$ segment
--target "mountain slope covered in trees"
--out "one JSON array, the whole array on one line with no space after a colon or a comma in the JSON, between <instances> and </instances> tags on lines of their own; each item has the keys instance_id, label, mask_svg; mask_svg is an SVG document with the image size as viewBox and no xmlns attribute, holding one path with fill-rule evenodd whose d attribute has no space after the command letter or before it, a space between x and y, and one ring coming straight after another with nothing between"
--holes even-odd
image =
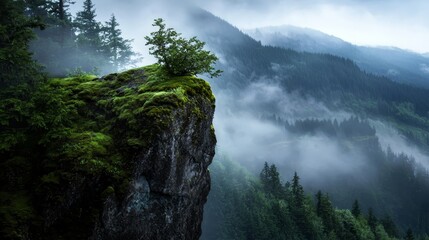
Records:
<instances>
[{"instance_id":1,"label":"mountain slope covered in trees","mask_svg":"<svg viewBox=\"0 0 429 240\"><path fill-rule=\"evenodd\" d=\"M225 21L206 12L193 10L190 15L190 20L195 24L189 25L201 30L197 32L201 38L205 40L210 48L215 50L221 58L220 67L225 71L218 81L212 81L215 89L237 92L254 82L264 82L270 84L277 84L288 93L299 92L304 98L309 96L325 104L332 109L343 109L358 115L375 117L394 123L401 132L420 144L427 145L427 140L429 136L429 103L426 98L429 94L429 90L397 83L385 77L377 76L364 72L352 61L348 59L327 54L302 53L278 47L264 46Z\"/></svg>"},{"instance_id":2,"label":"mountain slope covered in trees","mask_svg":"<svg viewBox=\"0 0 429 240\"><path fill-rule=\"evenodd\" d=\"M377 217L371 208L363 210L357 200L350 203L351 210L344 210L333 207L328 194L319 191L313 196L305 193L296 172L290 180L284 183L275 165L270 165L266 162L260 173L259 178L249 174L246 170L224 157L218 156L211 167L213 182L208 202L205 208L206 213L203 225L203 232L202 239L329 239L360 239L364 240L377 239L397 239L402 236L389 216ZM408 231L409 238L413 235L412 231ZM420 239L428 239L424 237Z\"/></svg>"},{"instance_id":3,"label":"mountain slope covered in trees","mask_svg":"<svg viewBox=\"0 0 429 240\"><path fill-rule=\"evenodd\" d=\"M277 27L269 27L246 30L246 32L255 39L259 41L264 45L276 46L284 48L289 48L299 52L322 53L335 55L351 59L360 67L366 71L378 75L388 77L399 82L421 87L429 88L429 71L428 73L429 60L422 55L408 51L396 48L380 47L366 47L353 45L340 39L315 30L290 26L279 26Z\"/></svg>"},{"instance_id":4,"label":"mountain slope covered in trees","mask_svg":"<svg viewBox=\"0 0 429 240\"><path fill-rule=\"evenodd\" d=\"M374 75L361 70L357 64L348 59L327 54L303 53L288 49L262 45L225 21L203 11L197 10L190 13L191 20L187 26L195 26L195 33L207 42L209 47L215 51L221 59L219 65L224 72L221 78L213 83L215 93L223 97L227 96L228 105L219 105L237 114L244 111L249 116L274 115L283 122L289 120L290 125L299 119L279 109L274 97L272 102L264 102L263 108L257 108L258 102L267 97L263 94L278 94L270 92L262 92L261 97L249 102L249 87L273 86L286 96L295 96L303 105L295 107L304 109L309 107L305 102L316 101L333 113L328 121L342 121L343 117L335 116L335 112L343 112L373 121L379 121L392 127L407 143L416 147L427 156L429 143L429 105L427 100L428 90L395 82L385 77ZM370 132L366 135L347 141L339 134L330 135L319 131L323 141L336 143L347 152L358 151L361 158L350 158L350 161L368 164L365 172L352 171L335 179L329 179L329 175L320 175L324 180L310 179L304 181L306 188L313 192L321 189L331 195L333 203L344 208L351 205L352 199L343 196L361 195L361 204L366 207L373 207L378 215L390 214L403 232L409 227L421 233L428 232L426 201L426 194L418 194L421 184L427 183L427 169L418 162L426 160L403 154L400 149L387 150L385 146L380 146L377 139L380 133ZM306 131L297 131L294 138L293 130L283 127L286 133L285 141L294 142L296 138L304 138L313 127L309 124L303 127ZM302 157L297 149L295 159L284 159L282 163L286 166L293 161L300 162ZM233 159L253 167L260 159ZM411 199L404 199L401 186L417 194L405 194ZM316 113L305 121L327 118ZM236 131L253 131L258 129L234 129L235 125L226 125ZM279 164L280 173L287 172L286 168ZM258 141L259 144L277 144L277 142L268 142ZM396 180L394 172L404 177ZM373 174L380 178L374 178L367 174ZM366 178L363 184L359 176ZM418 179L407 182L410 177ZM294 150L294 144L287 147ZM308 152L314 146L308 145ZM237 149L241 143L236 141ZM228 138L236 135L225 135ZM359 125L351 124L354 128ZM318 161L316 155L314 161Z\"/></svg>"},{"instance_id":5,"label":"mountain slope covered in trees","mask_svg":"<svg viewBox=\"0 0 429 240\"><path fill-rule=\"evenodd\" d=\"M233 141L229 149L251 153L232 160L245 164L254 175L259 175L261 167L265 161L275 163L276 167L265 165L259 180L243 171L235 171L233 166L220 160L212 168L214 183L206 217L210 227L203 230L214 238L273 239L277 238L316 239L386 239L405 236L410 240L413 232L424 237L429 232L428 173L426 168L429 143L429 90L413 87L362 71L352 60L327 54L304 53L280 47L264 46L228 23L200 9L194 8L184 14L186 28L205 40L209 49L216 52L220 59L218 67L224 71L222 78L212 81L219 102L216 127L221 133L224 128ZM121 132L120 124L142 124L131 116L129 112L141 113L145 108L134 108L133 103L152 97L147 102L152 103L157 99L168 104L168 109L177 107L168 96L173 95L186 102L188 98L182 96L182 89L174 83L169 93L150 94L132 98L136 85L130 82L125 88L118 86L128 74L112 75L107 79L97 79L80 74L68 82L56 79L47 80L39 70L40 66L32 60L28 47L34 29L39 38L33 44L34 55L52 74L65 75L67 67L73 72L92 71L95 66L103 71L112 68L120 68L131 62L118 62L122 57L118 41L128 47L129 41L121 38L115 17L103 26L95 20L95 8L90 0L85 0L84 9L73 18L67 10L68 1L20 1L4 0L0 9L1 29L16 29L20 31L2 31L0 35L1 44L0 61L2 86L27 83L2 94L2 148L9 161L2 162L3 170L2 178L19 188L2 187L0 214L4 220L4 234L25 236L26 229L16 227L33 219L35 231L42 231L40 219L32 213L42 210L39 200L48 194L54 205L64 199L50 193L51 187L61 194L61 183L73 178L70 169L93 175L120 174L110 183L121 198L123 177L117 166L123 164L116 157L123 153L109 154L111 141L102 134L87 132L93 128L101 132L113 129L113 134L138 134L133 137L116 139L128 149L144 144L138 140L141 135L135 131ZM391 127L401 141L395 148L387 147L376 123ZM103 109L112 107L120 112L116 122L111 127L93 104ZM112 101L93 101L94 93L103 95L110 84L114 85ZM79 207L61 224L70 234L75 232L68 219L78 219L80 215ZM103 196L112 192L108 185L102 185L94 194ZM296 113L303 109L318 109L330 113L324 115L317 111L312 111L304 117ZM89 120L74 124L68 117L87 116ZM94 219L90 218L78 223L83 225L81 229L88 236L87 222L94 223ZM17 177L23 172L32 172L39 180ZM32 144L48 149L37 155L33 154ZM44 79L46 88L36 92L37 82ZM410 145L415 150L410 154L400 152ZM91 107L85 108L79 96L89 101ZM66 145L58 149L56 139L62 139ZM48 161L55 156L62 156L62 162ZM70 96L74 101L64 103L62 96ZM58 165L67 170L58 172L52 170ZM277 153L276 160L266 156L272 152ZM312 202L313 196L320 190L324 191ZM292 175L298 168L301 179ZM204 114L195 109L194 113L201 118ZM219 139L220 147L225 139L222 135ZM44 141L37 141L38 136L45 136ZM293 179L291 184L286 184L284 179ZM311 197L307 197L303 191L305 187ZM337 210L337 206L353 210ZM390 218L398 225L396 231ZM57 128L55 124L70 126ZM33 194L33 186L40 186ZM18 45L9 39L18 39ZM158 115L157 108L150 113ZM82 161L72 161L79 157Z\"/></svg>"}]
</instances>

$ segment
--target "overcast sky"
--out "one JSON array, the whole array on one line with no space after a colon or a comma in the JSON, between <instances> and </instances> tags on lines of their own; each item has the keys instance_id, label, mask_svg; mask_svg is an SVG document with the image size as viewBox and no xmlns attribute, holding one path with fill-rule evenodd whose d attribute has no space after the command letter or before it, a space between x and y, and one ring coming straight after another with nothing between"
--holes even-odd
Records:
<instances>
[{"instance_id":1,"label":"overcast sky","mask_svg":"<svg viewBox=\"0 0 429 240\"><path fill-rule=\"evenodd\" d=\"M375 46L392 46L410 50L421 53L429 53L429 0L194 0L195 3L242 29L267 26L286 25L292 25L316 29L344 40L358 45ZM105 21L112 12L116 14L126 37L136 39L135 45L140 46L144 43L142 34L150 30L153 11L149 10L152 5L160 0L93 0L100 20ZM181 4L184 0L170 0L168 6L173 6L177 4ZM73 10L81 8L83 0L77 0ZM143 49L137 46L137 50Z\"/></svg>"}]
</instances>

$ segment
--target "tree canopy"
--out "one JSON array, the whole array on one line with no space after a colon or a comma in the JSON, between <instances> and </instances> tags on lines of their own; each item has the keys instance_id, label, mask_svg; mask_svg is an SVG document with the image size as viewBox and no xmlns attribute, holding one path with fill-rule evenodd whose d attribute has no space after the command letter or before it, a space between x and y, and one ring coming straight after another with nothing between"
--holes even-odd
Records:
<instances>
[{"instance_id":1,"label":"tree canopy","mask_svg":"<svg viewBox=\"0 0 429 240\"><path fill-rule=\"evenodd\" d=\"M163 19L159 18L154 20L153 26L158 28L158 30L145 37L147 41L146 45L150 45L150 54L154 55L158 60L159 64L164 67L169 74L180 76L189 75L193 75L207 73L211 78L220 76L221 72L213 66L218 59L214 54L209 51L203 49L206 44L195 37L188 39L183 38L180 33L177 33L173 28L166 28Z\"/></svg>"},{"instance_id":2,"label":"tree canopy","mask_svg":"<svg viewBox=\"0 0 429 240\"><path fill-rule=\"evenodd\" d=\"M18 1L7 0L3 1L0 1L0 86L4 86L15 85L24 82L34 82L39 74L39 66L32 60L32 55L28 50L29 43L34 37L32 28L44 28L44 26L38 19L24 15L25 5L23 1Z\"/></svg>"}]
</instances>

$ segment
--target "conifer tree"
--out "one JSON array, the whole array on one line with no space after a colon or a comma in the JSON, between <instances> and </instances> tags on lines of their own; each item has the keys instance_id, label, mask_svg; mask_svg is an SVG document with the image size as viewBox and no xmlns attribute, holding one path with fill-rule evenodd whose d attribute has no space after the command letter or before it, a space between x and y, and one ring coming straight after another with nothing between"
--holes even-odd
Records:
<instances>
[{"instance_id":1,"label":"conifer tree","mask_svg":"<svg viewBox=\"0 0 429 240\"><path fill-rule=\"evenodd\" d=\"M393 221L391 217L388 215L387 215L380 221L388 235L392 237L397 237L398 235L398 231L396 225Z\"/></svg>"},{"instance_id":2,"label":"conifer tree","mask_svg":"<svg viewBox=\"0 0 429 240\"><path fill-rule=\"evenodd\" d=\"M100 46L102 46L101 34L102 30L99 22L96 21L96 16L94 4L93 5L92 0L85 0L83 6L83 10L77 13L74 21L74 25L77 31L77 42L79 47L85 51L93 53L96 52L101 52L102 50Z\"/></svg>"},{"instance_id":3,"label":"conifer tree","mask_svg":"<svg viewBox=\"0 0 429 240\"><path fill-rule=\"evenodd\" d=\"M25 13L27 17L38 18L44 22L46 22L47 17L48 19L48 14L49 2L46 0L26 0L25 3Z\"/></svg>"},{"instance_id":4,"label":"conifer tree","mask_svg":"<svg viewBox=\"0 0 429 240\"><path fill-rule=\"evenodd\" d=\"M412 232L411 228L408 228L407 232L406 233L405 240L413 240L415 239L413 234L413 230Z\"/></svg>"},{"instance_id":5,"label":"conifer tree","mask_svg":"<svg viewBox=\"0 0 429 240\"><path fill-rule=\"evenodd\" d=\"M353 203L352 207L352 211L351 211L354 216L356 217L360 216L361 212L358 200L356 199Z\"/></svg>"},{"instance_id":6,"label":"conifer tree","mask_svg":"<svg viewBox=\"0 0 429 240\"><path fill-rule=\"evenodd\" d=\"M28 17L24 15L25 5L24 1L6 0L2 0L0 3L0 85L5 86L17 84L24 82L32 82L37 78L40 68L32 59L32 55L28 49L29 43L34 37L32 28L44 28L44 25L40 21Z\"/></svg>"},{"instance_id":7,"label":"conifer tree","mask_svg":"<svg viewBox=\"0 0 429 240\"><path fill-rule=\"evenodd\" d=\"M321 191L319 190L316 195L316 213L322 220L325 227L324 231L328 234L332 231L334 231L336 226L334 208L333 210L332 204L327 195L323 195Z\"/></svg>"},{"instance_id":8,"label":"conifer tree","mask_svg":"<svg viewBox=\"0 0 429 240\"><path fill-rule=\"evenodd\" d=\"M304 190L299 181L299 177L295 171L292 181L292 190L291 192L292 196L290 206L290 211L292 214L292 218L300 231L303 235L303 236L310 239L312 235L312 231L306 210Z\"/></svg>"},{"instance_id":9,"label":"conifer tree","mask_svg":"<svg viewBox=\"0 0 429 240\"><path fill-rule=\"evenodd\" d=\"M105 23L105 25L103 28L103 43L106 48L107 54L113 67L115 72L122 69L133 62L132 60L132 56L136 55L132 50L130 44L132 40L127 40L122 37L122 33L119 27L118 29L119 25L113 13L109 21Z\"/></svg>"},{"instance_id":10,"label":"conifer tree","mask_svg":"<svg viewBox=\"0 0 429 240\"><path fill-rule=\"evenodd\" d=\"M42 31L35 31L37 38L31 42L30 48L34 55L34 59L35 59L46 68L46 70L54 75L60 75L59 73L64 71L68 68L74 68L69 65L76 62L77 56L82 55L77 53L77 50L75 42L76 38L72 23L72 19L69 7L75 3L70 0L27 0L27 14L37 17L46 24L46 28Z\"/></svg>"},{"instance_id":11,"label":"conifer tree","mask_svg":"<svg viewBox=\"0 0 429 240\"><path fill-rule=\"evenodd\" d=\"M281 197L283 194L283 187L281 183L280 176L279 172L278 172L277 168L273 163L270 167L269 171L270 181L271 190L274 196Z\"/></svg>"},{"instance_id":12,"label":"conifer tree","mask_svg":"<svg viewBox=\"0 0 429 240\"><path fill-rule=\"evenodd\" d=\"M282 185L280 180L280 176L276 166L273 163L270 167L267 162L265 162L264 167L260 174L260 178L261 182L263 185L266 192L271 194L275 196L276 197L280 197L284 196L283 186Z\"/></svg>"},{"instance_id":13,"label":"conifer tree","mask_svg":"<svg viewBox=\"0 0 429 240\"><path fill-rule=\"evenodd\" d=\"M71 15L69 11L70 4L75 3L68 0L58 0L54 1L51 1L48 3L50 15L47 22L56 28L56 32L54 32L57 38L57 42L59 42L60 46L63 47L68 43L69 45L70 40L74 41L74 33L72 27Z\"/></svg>"},{"instance_id":14,"label":"conifer tree","mask_svg":"<svg viewBox=\"0 0 429 240\"><path fill-rule=\"evenodd\" d=\"M319 190L316 194L316 214L320 217L322 213L321 214L322 210L322 192Z\"/></svg>"},{"instance_id":15,"label":"conifer tree","mask_svg":"<svg viewBox=\"0 0 429 240\"><path fill-rule=\"evenodd\" d=\"M292 181L292 194L293 200L296 206L298 207L302 207L304 203L304 192L303 188L300 184L299 179L299 177L295 171Z\"/></svg>"},{"instance_id":16,"label":"conifer tree","mask_svg":"<svg viewBox=\"0 0 429 240\"><path fill-rule=\"evenodd\" d=\"M367 218L368 224L372 231L375 233L375 230L377 225L377 221L378 221L373 212L373 210L374 209L370 208L368 210L368 216Z\"/></svg>"},{"instance_id":17,"label":"conifer tree","mask_svg":"<svg viewBox=\"0 0 429 240\"><path fill-rule=\"evenodd\" d=\"M266 163L265 161L264 166L260 174L260 178L262 185L263 183L263 185L265 189L267 185L268 187L269 181L269 166L267 162Z\"/></svg>"}]
</instances>

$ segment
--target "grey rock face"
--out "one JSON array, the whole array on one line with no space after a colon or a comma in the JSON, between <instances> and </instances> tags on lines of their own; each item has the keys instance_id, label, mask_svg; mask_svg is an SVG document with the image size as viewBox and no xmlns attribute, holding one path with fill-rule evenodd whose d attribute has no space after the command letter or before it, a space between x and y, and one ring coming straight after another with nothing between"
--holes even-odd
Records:
<instances>
[{"instance_id":1,"label":"grey rock face","mask_svg":"<svg viewBox=\"0 0 429 240\"><path fill-rule=\"evenodd\" d=\"M199 239L201 232L201 225L203 214L203 207L210 189L210 176L207 168L211 162L215 152L216 139L212 127L212 122L215 105L202 98L184 107L173 111L167 127L161 130L151 141L148 147L142 150L134 162L133 179L129 187L128 194L123 200L119 200L112 196L107 198L101 218L95 228L92 239L101 240L125 239L129 240L140 239ZM198 116L192 112L195 107L202 113Z\"/></svg>"}]
</instances>

